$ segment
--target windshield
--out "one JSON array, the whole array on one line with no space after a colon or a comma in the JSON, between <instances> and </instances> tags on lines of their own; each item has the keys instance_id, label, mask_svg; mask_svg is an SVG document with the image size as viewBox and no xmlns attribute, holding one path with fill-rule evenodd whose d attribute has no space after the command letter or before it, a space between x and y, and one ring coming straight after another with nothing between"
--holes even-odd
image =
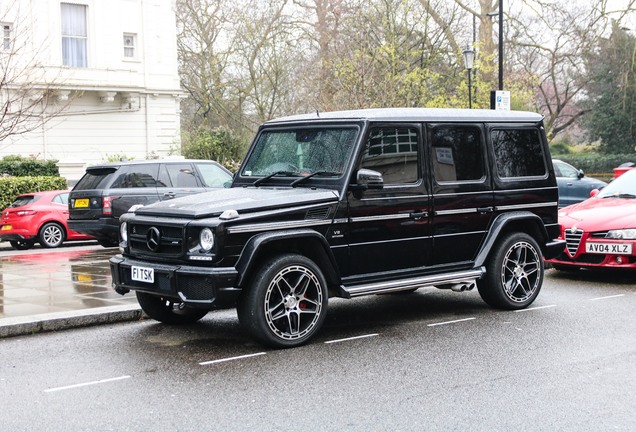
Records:
<instances>
[{"instance_id":1,"label":"windshield","mask_svg":"<svg viewBox=\"0 0 636 432\"><path fill-rule=\"evenodd\" d=\"M276 174L291 176L308 176L314 173L323 172L336 176L342 175L352 151L358 131L358 127L323 127L319 128L299 128L280 130L266 130L261 133L248 160L245 164L241 176L253 176L258 177Z\"/></svg>"},{"instance_id":2,"label":"windshield","mask_svg":"<svg viewBox=\"0 0 636 432\"><path fill-rule=\"evenodd\" d=\"M636 198L636 168L628 171L610 183L599 192L596 196L598 198Z\"/></svg>"}]
</instances>

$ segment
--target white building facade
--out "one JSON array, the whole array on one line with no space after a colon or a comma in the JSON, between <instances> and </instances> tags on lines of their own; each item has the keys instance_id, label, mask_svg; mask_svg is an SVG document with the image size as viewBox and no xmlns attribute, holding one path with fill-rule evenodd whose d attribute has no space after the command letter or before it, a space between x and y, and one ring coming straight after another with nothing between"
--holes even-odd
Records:
<instances>
[{"instance_id":1,"label":"white building facade","mask_svg":"<svg viewBox=\"0 0 636 432\"><path fill-rule=\"evenodd\" d=\"M30 132L10 135L0 142L0 157L13 154L58 160L61 174L71 180L79 178L87 165L96 164L117 156L132 158L164 157L179 148L179 107L182 94L178 77L175 5L175 0L16 0L7 2L0 0L0 21L4 34L2 47L9 67L22 71L5 84L3 93L6 100L10 91L27 93L34 107L31 117L38 126ZM13 103L11 109L16 109L19 104Z\"/></svg>"}]
</instances>

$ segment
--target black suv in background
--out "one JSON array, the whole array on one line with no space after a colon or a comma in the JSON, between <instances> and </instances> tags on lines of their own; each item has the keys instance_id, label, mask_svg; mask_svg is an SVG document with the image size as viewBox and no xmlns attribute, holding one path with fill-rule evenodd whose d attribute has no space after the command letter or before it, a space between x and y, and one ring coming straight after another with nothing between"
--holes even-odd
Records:
<instances>
[{"instance_id":1,"label":"black suv in background","mask_svg":"<svg viewBox=\"0 0 636 432\"><path fill-rule=\"evenodd\" d=\"M139 303L148 316L168 324L193 323L214 308L237 306L239 320L246 330L262 343L278 347L298 346L313 337L324 322L329 297L353 298L373 294L412 291L426 286L461 291L476 287L484 301L495 308L512 310L528 307L538 296L544 277L543 257L554 257L564 249L557 220L558 191L541 115L525 112L409 108L316 113L273 120L262 125L230 188L138 208L122 217L120 254L110 259L114 286L121 295L135 289Z\"/></svg>"},{"instance_id":2,"label":"black suv in background","mask_svg":"<svg viewBox=\"0 0 636 432\"><path fill-rule=\"evenodd\" d=\"M134 205L143 205L230 186L233 174L215 161L174 159L176 160L151 160L108 163L88 167L85 173L69 194L69 214L68 225L72 230L94 236L102 246L117 246L119 231L119 217Z\"/></svg>"}]
</instances>

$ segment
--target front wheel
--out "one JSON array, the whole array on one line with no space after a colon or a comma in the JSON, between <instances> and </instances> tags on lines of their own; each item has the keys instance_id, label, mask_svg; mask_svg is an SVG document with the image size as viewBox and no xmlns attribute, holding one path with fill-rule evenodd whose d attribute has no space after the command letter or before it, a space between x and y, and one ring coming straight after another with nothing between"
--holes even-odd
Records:
<instances>
[{"instance_id":1,"label":"front wheel","mask_svg":"<svg viewBox=\"0 0 636 432\"><path fill-rule=\"evenodd\" d=\"M496 245L489 257L489 261L486 267L486 274L483 279L478 282L478 291L483 300L492 307L507 310L513 310L522 309L530 305L537 297L541 288L544 274L544 265L538 244L532 237L524 233L513 233L502 238Z\"/></svg>"},{"instance_id":2,"label":"front wheel","mask_svg":"<svg viewBox=\"0 0 636 432\"><path fill-rule=\"evenodd\" d=\"M303 344L316 334L324 322L328 300L326 281L320 269L314 262L303 256L294 254L278 255L263 263L248 288L244 290L237 309L240 323L254 338L266 345L279 348L295 347Z\"/></svg>"},{"instance_id":3,"label":"front wheel","mask_svg":"<svg viewBox=\"0 0 636 432\"><path fill-rule=\"evenodd\" d=\"M137 299L142 309L149 317L166 324L177 325L194 323L202 318L207 314L208 310L192 308L166 298L152 295L137 291L136 293Z\"/></svg>"}]
</instances>

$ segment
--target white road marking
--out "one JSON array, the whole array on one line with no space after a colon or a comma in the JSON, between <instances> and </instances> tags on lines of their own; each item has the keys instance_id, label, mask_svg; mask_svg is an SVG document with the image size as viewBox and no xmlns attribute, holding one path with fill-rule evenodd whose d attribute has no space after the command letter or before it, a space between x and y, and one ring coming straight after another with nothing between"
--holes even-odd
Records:
<instances>
[{"instance_id":1,"label":"white road marking","mask_svg":"<svg viewBox=\"0 0 636 432\"><path fill-rule=\"evenodd\" d=\"M358 336L348 338L333 340L323 342L326 344L336 343L354 340L359 339L372 337L379 336L378 332L373 334L370 334Z\"/></svg>"},{"instance_id":2,"label":"white road marking","mask_svg":"<svg viewBox=\"0 0 636 432\"><path fill-rule=\"evenodd\" d=\"M258 353L250 354L239 356L209 361L201 362L199 363L201 366L220 363L225 362L237 360L254 357L257 356L265 355L267 353L265 352L260 352Z\"/></svg>"},{"instance_id":3,"label":"white road marking","mask_svg":"<svg viewBox=\"0 0 636 432\"><path fill-rule=\"evenodd\" d=\"M625 295L623 294L618 294L620 295L615 295L602 297L594 298L590 299L590 301L592 301L608 299L620 297L622 297Z\"/></svg>"},{"instance_id":4,"label":"white road marking","mask_svg":"<svg viewBox=\"0 0 636 432\"><path fill-rule=\"evenodd\" d=\"M77 384L72 385L53 388L47 389L43 392L53 392L71 389L87 386L107 383L131 378L131 376L121 376L119 377L106 379Z\"/></svg>"},{"instance_id":5,"label":"white road marking","mask_svg":"<svg viewBox=\"0 0 636 432\"><path fill-rule=\"evenodd\" d=\"M430 324L426 325L429 327L444 325L462 322L473 320L477 319L474 317L470 317L472 318L468 318L450 321L443 322Z\"/></svg>"},{"instance_id":6,"label":"white road marking","mask_svg":"<svg viewBox=\"0 0 636 432\"><path fill-rule=\"evenodd\" d=\"M518 313L520 312L524 312L538 310L548 308L556 307L558 305L548 305L544 306L540 306L531 308L516 310L514 312Z\"/></svg>"}]
</instances>

